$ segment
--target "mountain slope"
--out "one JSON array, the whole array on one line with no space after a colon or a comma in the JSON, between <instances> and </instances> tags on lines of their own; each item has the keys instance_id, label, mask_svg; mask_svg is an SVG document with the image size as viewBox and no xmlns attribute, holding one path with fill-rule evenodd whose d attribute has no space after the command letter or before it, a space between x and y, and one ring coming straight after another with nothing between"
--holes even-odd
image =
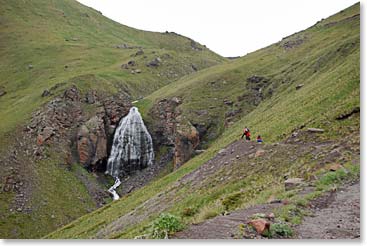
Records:
<instances>
[{"instance_id":1,"label":"mountain slope","mask_svg":"<svg viewBox=\"0 0 367 246\"><path fill-rule=\"evenodd\" d=\"M1 167L0 180L0 238L38 238L82 215L91 211L104 204L105 190L112 180L99 180L98 175L88 172L76 161L69 158L73 153L68 151L79 126L99 114L101 109L105 110L106 103L114 106L119 114L113 116L117 122L122 115L121 110L128 106L131 100L142 97L183 76L207 67L227 61L195 41L174 33L157 33L138 30L117 23L105 17L100 13L73 0L64 0L6 1L0 0L0 19L0 163ZM44 143L28 131L30 125L40 133L45 129L52 129L51 135L59 139ZM71 114L75 110L81 113L78 122L67 125L78 118ZM123 96L122 106L117 104L119 96ZM99 100L94 102L94 92L98 92ZM75 92L75 98L70 98L64 95ZM92 95L91 104L85 97Z\"/></svg>"},{"instance_id":2,"label":"mountain slope","mask_svg":"<svg viewBox=\"0 0 367 246\"><path fill-rule=\"evenodd\" d=\"M41 98L42 92L61 82L69 83L72 78L77 78L78 86L87 88L92 87L114 92L119 89L123 89L135 98L143 96L184 75L195 71L224 61L224 59L192 40L173 33L157 33L137 30L111 21L96 11L71 0L60 1L42 0L28 2L18 1L1 1L1 22L0 53L1 57L0 78L0 86L8 93L0 98L1 134L13 129L18 124L24 122L25 118L40 105L50 98ZM146 64L158 57L162 60L161 66L147 68ZM136 65L126 70L119 67L131 60L135 61ZM95 77L97 82L89 84L89 77L85 78L81 75L91 75ZM131 74L131 69L141 69L141 74ZM143 54L138 53L139 49L143 49Z\"/></svg>"},{"instance_id":3,"label":"mountain slope","mask_svg":"<svg viewBox=\"0 0 367 246\"><path fill-rule=\"evenodd\" d=\"M263 203L272 195L286 197L292 194L284 191L283 176L300 177L310 183L314 177L326 175L325 165L331 161L336 161L352 169L359 165L359 111L360 79L359 74L360 42L359 3L318 23L309 29L286 38L280 42L223 65L219 65L188 76L159 90L136 104L144 113L145 118L149 120L152 116L149 112L159 100L172 97L180 97L183 103L179 106L183 116L193 125L216 123L209 131L215 134L213 138L206 137L210 147L203 153L190 160L174 172L121 199L79 219L47 236L47 238L132 238L149 232L152 221L163 212L169 212L181 217L184 223L196 223L228 211L258 203ZM267 144L261 147L261 152L252 149L238 156L232 156L229 163L219 162L223 152L228 153L244 144L237 141L245 125L252 129L253 137L260 133ZM229 109L227 105L238 112L225 129L225 114ZM325 129L324 133L315 135L304 129L318 127ZM294 203L285 208L285 214L295 213ZM200 115L194 111L205 110L208 112ZM337 156L329 157L331 152L338 152ZM224 100L233 102L224 105Z\"/></svg>"}]
</instances>

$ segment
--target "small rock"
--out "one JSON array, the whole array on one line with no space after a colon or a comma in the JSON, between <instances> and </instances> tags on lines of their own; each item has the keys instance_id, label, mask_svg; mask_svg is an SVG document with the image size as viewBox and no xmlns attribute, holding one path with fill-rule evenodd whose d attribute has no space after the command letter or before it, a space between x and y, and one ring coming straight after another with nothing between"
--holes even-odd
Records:
<instances>
[{"instance_id":1,"label":"small rock","mask_svg":"<svg viewBox=\"0 0 367 246\"><path fill-rule=\"evenodd\" d=\"M304 184L302 178L290 178L292 179L288 179L284 182L285 186L285 190L287 191L295 188L300 186Z\"/></svg>"},{"instance_id":2,"label":"small rock","mask_svg":"<svg viewBox=\"0 0 367 246\"><path fill-rule=\"evenodd\" d=\"M21 209L20 207L16 209L18 212L22 212L22 207Z\"/></svg>"},{"instance_id":3,"label":"small rock","mask_svg":"<svg viewBox=\"0 0 367 246\"><path fill-rule=\"evenodd\" d=\"M55 217L55 215L52 214L51 217L53 220Z\"/></svg>"},{"instance_id":4,"label":"small rock","mask_svg":"<svg viewBox=\"0 0 367 246\"><path fill-rule=\"evenodd\" d=\"M296 90L297 90L301 89L304 85L305 84L299 84L296 86Z\"/></svg>"},{"instance_id":5,"label":"small rock","mask_svg":"<svg viewBox=\"0 0 367 246\"><path fill-rule=\"evenodd\" d=\"M218 154L223 156L226 155L226 149L220 149L222 150L218 151Z\"/></svg>"},{"instance_id":6,"label":"small rock","mask_svg":"<svg viewBox=\"0 0 367 246\"><path fill-rule=\"evenodd\" d=\"M145 52L141 49L139 49L135 54L135 56L143 55L144 53Z\"/></svg>"},{"instance_id":7,"label":"small rock","mask_svg":"<svg viewBox=\"0 0 367 246\"><path fill-rule=\"evenodd\" d=\"M255 157L257 157L261 156L265 154L265 150L257 150L255 154Z\"/></svg>"},{"instance_id":8,"label":"small rock","mask_svg":"<svg viewBox=\"0 0 367 246\"><path fill-rule=\"evenodd\" d=\"M130 193L134 188L134 186L130 186L128 190L127 189L127 193Z\"/></svg>"},{"instance_id":9,"label":"small rock","mask_svg":"<svg viewBox=\"0 0 367 246\"><path fill-rule=\"evenodd\" d=\"M270 204L281 203L282 203L282 200L280 199L273 199L269 201Z\"/></svg>"},{"instance_id":10,"label":"small rock","mask_svg":"<svg viewBox=\"0 0 367 246\"><path fill-rule=\"evenodd\" d=\"M136 64L137 63L133 60L130 60L130 62L129 60L127 64L130 66L135 66Z\"/></svg>"},{"instance_id":11,"label":"small rock","mask_svg":"<svg viewBox=\"0 0 367 246\"><path fill-rule=\"evenodd\" d=\"M44 90L41 96L44 97L49 96L51 94L49 90L47 89L45 90Z\"/></svg>"},{"instance_id":12,"label":"small rock","mask_svg":"<svg viewBox=\"0 0 367 246\"><path fill-rule=\"evenodd\" d=\"M205 152L205 150L195 150L195 154L200 154Z\"/></svg>"},{"instance_id":13,"label":"small rock","mask_svg":"<svg viewBox=\"0 0 367 246\"><path fill-rule=\"evenodd\" d=\"M256 220L251 220L248 224L254 227L257 232L257 233L262 234L268 230L269 230L270 226L270 222L264 219L254 219Z\"/></svg>"},{"instance_id":14,"label":"small rock","mask_svg":"<svg viewBox=\"0 0 367 246\"><path fill-rule=\"evenodd\" d=\"M29 64L28 67L28 69L33 69L33 65L31 64Z\"/></svg>"},{"instance_id":15,"label":"small rock","mask_svg":"<svg viewBox=\"0 0 367 246\"><path fill-rule=\"evenodd\" d=\"M236 159L239 159L241 157L238 155L236 155Z\"/></svg>"},{"instance_id":16,"label":"small rock","mask_svg":"<svg viewBox=\"0 0 367 246\"><path fill-rule=\"evenodd\" d=\"M308 128L307 130L308 132L319 133L323 133L324 131L324 129L316 128Z\"/></svg>"},{"instance_id":17,"label":"small rock","mask_svg":"<svg viewBox=\"0 0 367 246\"><path fill-rule=\"evenodd\" d=\"M333 164L329 166L329 171L337 171L339 169L344 168L341 164L337 163Z\"/></svg>"},{"instance_id":18,"label":"small rock","mask_svg":"<svg viewBox=\"0 0 367 246\"><path fill-rule=\"evenodd\" d=\"M283 206L284 205L288 205L290 203L289 200L286 199L282 201Z\"/></svg>"},{"instance_id":19,"label":"small rock","mask_svg":"<svg viewBox=\"0 0 367 246\"><path fill-rule=\"evenodd\" d=\"M273 220L275 217L274 213L270 212L272 213L267 214L266 217L267 218L270 220Z\"/></svg>"}]
</instances>

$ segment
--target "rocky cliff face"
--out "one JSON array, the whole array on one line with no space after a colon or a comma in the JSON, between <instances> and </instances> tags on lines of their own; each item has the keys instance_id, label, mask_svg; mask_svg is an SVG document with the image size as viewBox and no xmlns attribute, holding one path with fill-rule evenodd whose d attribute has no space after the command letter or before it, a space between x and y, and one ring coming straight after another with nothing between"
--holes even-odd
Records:
<instances>
[{"instance_id":1,"label":"rocky cliff face","mask_svg":"<svg viewBox=\"0 0 367 246\"><path fill-rule=\"evenodd\" d=\"M178 168L192 157L195 153L195 149L199 144L200 140L198 131L191 123L181 116L181 112L179 106L182 102L181 98L175 97L161 100L152 108L151 113L153 120L152 131L152 135L156 149L164 146L168 147L169 152L173 153L173 158L174 168Z\"/></svg>"},{"instance_id":2,"label":"rocky cliff face","mask_svg":"<svg viewBox=\"0 0 367 246\"><path fill-rule=\"evenodd\" d=\"M72 86L63 93L63 95L54 99L47 104L33 115L31 123L27 126L27 130L31 137L35 137L39 150L44 145L52 146L56 143L64 145L66 149L69 149L68 156L65 157L68 163L78 162L88 169L95 170L102 169L108 157L108 153L116 125L123 116L126 115L131 106L129 97L123 93L107 97L99 94L95 91L89 91L84 95L80 92L76 86Z\"/></svg>"}]
</instances>

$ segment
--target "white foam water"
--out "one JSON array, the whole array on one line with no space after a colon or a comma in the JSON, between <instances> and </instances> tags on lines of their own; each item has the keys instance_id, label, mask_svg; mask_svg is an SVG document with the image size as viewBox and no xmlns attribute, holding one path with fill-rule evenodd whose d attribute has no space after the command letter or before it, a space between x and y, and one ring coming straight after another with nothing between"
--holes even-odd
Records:
<instances>
[{"instance_id":1,"label":"white foam water","mask_svg":"<svg viewBox=\"0 0 367 246\"><path fill-rule=\"evenodd\" d=\"M115 132L111 153L107 163L107 168L106 173L115 178L115 184L108 190L112 195L115 201L120 198L115 190L121 183L119 177L129 174L133 171L142 169L153 164L154 159L154 155L152 139L147 129L137 108L136 107L132 107L129 112L120 122Z\"/></svg>"}]
</instances>

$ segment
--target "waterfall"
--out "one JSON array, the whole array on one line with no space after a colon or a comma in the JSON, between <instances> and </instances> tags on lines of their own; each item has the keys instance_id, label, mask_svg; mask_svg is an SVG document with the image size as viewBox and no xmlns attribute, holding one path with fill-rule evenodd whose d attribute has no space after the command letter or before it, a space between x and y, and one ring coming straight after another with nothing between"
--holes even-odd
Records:
<instances>
[{"instance_id":1,"label":"waterfall","mask_svg":"<svg viewBox=\"0 0 367 246\"><path fill-rule=\"evenodd\" d=\"M136 107L132 107L129 112L120 122L115 132L110 156L108 160L106 174L108 174L115 178L115 183L109 190L115 201L119 198L115 190L121 183L118 177L129 174L133 171L142 169L153 164L154 156L152 139L146 127L145 126L141 116Z\"/></svg>"}]
</instances>

